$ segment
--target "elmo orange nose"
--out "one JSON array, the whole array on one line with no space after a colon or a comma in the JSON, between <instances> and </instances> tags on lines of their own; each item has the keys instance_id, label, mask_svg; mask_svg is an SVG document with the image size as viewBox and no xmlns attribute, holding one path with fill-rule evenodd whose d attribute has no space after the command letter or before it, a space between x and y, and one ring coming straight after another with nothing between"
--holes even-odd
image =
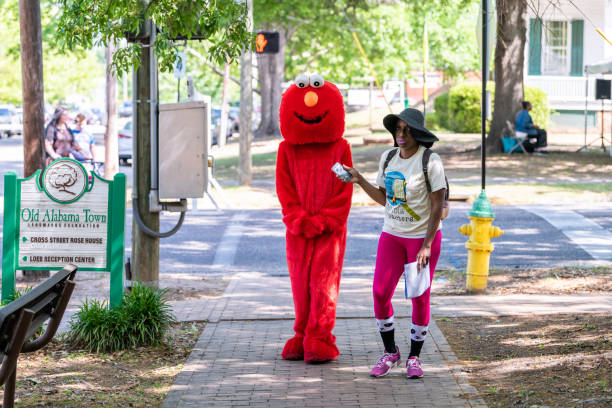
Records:
<instances>
[{"instance_id":1,"label":"elmo orange nose","mask_svg":"<svg viewBox=\"0 0 612 408\"><path fill-rule=\"evenodd\" d=\"M311 91L310 91L305 94L304 98L304 102L306 106L311 107L315 106L317 104L318 100L318 96L315 92Z\"/></svg>"}]
</instances>

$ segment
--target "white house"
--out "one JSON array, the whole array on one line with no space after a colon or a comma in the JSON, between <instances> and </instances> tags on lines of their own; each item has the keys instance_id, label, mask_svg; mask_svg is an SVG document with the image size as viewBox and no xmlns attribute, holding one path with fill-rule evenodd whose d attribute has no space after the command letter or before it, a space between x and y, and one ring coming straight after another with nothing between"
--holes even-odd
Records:
<instances>
[{"instance_id":1,"label":"white house","mask_svg":"<svg viewBox=\"0 0 612 408\"><path fill-rule=\"evenodd\" d=\"M538 87L547 93L550 107L558 112L551 117L552 126L579 128L584 126L585 94L586 79L584 67L607 59L612 61L612 46L594 29L597 27L612 40L612 0L528 0L527 27L527 43L525 49L525 85ZM595 76L589 76L589 110L587 120L589 127L596 127L597 113L601 108L601 101L595 101ZM611 110L607 100L605 111Z\"/></svg>"}]
</instances>

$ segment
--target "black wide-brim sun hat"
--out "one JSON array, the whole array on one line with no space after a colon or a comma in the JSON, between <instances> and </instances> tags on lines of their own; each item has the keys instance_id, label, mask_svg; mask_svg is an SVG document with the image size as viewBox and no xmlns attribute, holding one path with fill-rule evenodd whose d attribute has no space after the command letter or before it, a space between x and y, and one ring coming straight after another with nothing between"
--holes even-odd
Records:
<instances>
[{"instance_id":1,"label":"black wide-brim sun hat","mask_svg":"<svg viewBox=\"0 0 612 408\"><path fill-rule=\"evenodd\" d=\"M384 117L383 124L387 130L391 133L394 139L394 146L398 146L395 140L395 131L398 119L402 120L409 126L411 135L414 139L422 144L426 147L430 148L435 142L440 140L424 126L424 116L418 109L408 108L398 114L390 114Z\"/></svg>"}]
</instances>

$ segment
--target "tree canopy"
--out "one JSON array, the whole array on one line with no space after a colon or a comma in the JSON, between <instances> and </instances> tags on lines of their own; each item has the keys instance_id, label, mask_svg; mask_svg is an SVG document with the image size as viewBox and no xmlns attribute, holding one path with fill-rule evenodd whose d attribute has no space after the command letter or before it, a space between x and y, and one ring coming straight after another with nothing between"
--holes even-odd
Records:
<instances>
[{"instance_id":1,"label":"tree canopy","mask_svg":"<svg viewBox=\"0 0 612 408\"><path fill-rule=\"evenodd\" d=\"M65 101L69 95L82 94L89 94L98 86L97 79L103 77L104 71L103 55L99 52L85 52L82 48L64 53L58 51L54 43L56 28L56 9L50 0L43 0L41 4L41 15L44 67L44 91L46 101L53 104ZM0 43L0 103L11 103L19 105L22 99L19 19L18 0L5 0L0 2L0 38L4 39Z\"/></svg>"},{"instance_id":2,"label":"tree canopy","mask_svg":"<svg viewBox=\"0 0 612 408\"><path fill-rule=\"evenodd\" d=\"M141 43L135 42L124 45L119 42L128 33L137 36L145 31L144 21L150 19L158 29L154 44L160 69L167 72L171 71L178 56L176 44L177 37L190 39L197 34L208 40L210 46L207 51L207 58L220 64L227 59L233 61L240 55L245 45L252 41L252 34L247 31L246 20L247 14L245 3L233 0L200 1L172 0L127 0L120 2L113 0L55 0L60 8L58 27L58 45L63 49L73 49L77 47L91 48L95 46L105 46L111 42L118 46L113 58L113 66L119 73L127 72L133 67L138 67Z\"/></svg>"},{"instance_id":3,"label":"tree canopy","mask_svg":"<svg viewBox=\"0 0 612 408\"><path fill-rule=\"evenodd\" d=\"M279 80L290 80L304 71L319 72L332 82L359 85L370 72L353 39L351 26L357 35L380 80L409 78L412 72L422 70L423 23L427 19L428 28L430 69L440 69L450 76L479 68L478 50L475 38L475 25L479 0L432 0L425 3L394 0L289 0L280 2L275 0L254 0L254 30L286 27L292 32L287 44L285 76ZM120 47L113 62L120 72L129 72L132 66L136 66L140 44L125 44L122 39L128 31L139 32L145 11L155 22L161 31L156 40L160 66L160 90L163 100L172 100L176 90L176 81L171 74L176 53L184 50L185 41L173 42L171 38L182 35L188 37L198 25L208 40L186 43L209 61L201 60L187 52L188 73L193 76L198 90L219 99L222 78L210 68L209 63L222 69L226 56L234 61L252 35L246 31L244 4L231 0L208 2L191 2L171 0L150 1L144 8L140 0L117 2L110 0L42 0L43 44L46 100L56 103L73 93L91 93L103 76L104 63L102 48L111 40ZM21 95L19 60L19 32L17 0L6 0L0 3L0 32L5 40L0 45L0 102L20 103ZM237 99L238 87L232 83L229 99ZM239 77L238 64L232 62L231 75ZM85 52L82 48L95 48L96 52ZM351 27L344 16L346 10Z\"/></svg>"},{"instance_id":4,"label":"tree canopy","mask_svg":"<svg viewBox=\"0 0 612 408\"><path fill-rule=\"evenodd\" d=\"M422 70L423 48L423 25L427 18L430 69L439 69L451 77L479 67L478 50L475 35L475 27L478 10L478 0L434 0L426 2L369 0L319 1L310 0L277 2L270 0L255 0L254 7L255 29L275 28L281 26L293 31L287 45L286 76L288 80L304 71L319 72L336 82L350 84L355 83L369 74L367 66L354 41L352 31L356 33L380 80L409 78L411 70Z\"/></svg>"}]
</instances>

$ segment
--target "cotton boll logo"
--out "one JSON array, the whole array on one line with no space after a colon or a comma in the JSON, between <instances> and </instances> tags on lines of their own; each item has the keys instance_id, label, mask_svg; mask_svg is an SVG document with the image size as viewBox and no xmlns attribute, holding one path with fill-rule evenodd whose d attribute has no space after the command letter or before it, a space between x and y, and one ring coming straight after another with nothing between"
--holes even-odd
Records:
<instances>
[{"instance_id":1,"label":"cotton boll logo","mask_svg":"<svg viewBox=\"0 0 612 408\"><path fill-rule=\"evenodd\" d=\"M55 201L63 203L74 202L84 193L88 178L84 169L79 163L70 159L61 159L55 161L48 166L43 175L43 186L48 196Z\"/></svg>"},{"instance_id":2,"label":"cotton boll logo","mask_svg":"<svg viewBox=\"0 0 612 408\"><path fill-rule=\"evenodd\" d=\"M65 164L62 164L51 170L49 174L49 181L51 185L60 191L67 193L73 196L77 195L66 188L71 187L77 182L77 173L75 169Z\"/></svg>"}]
</instances>

